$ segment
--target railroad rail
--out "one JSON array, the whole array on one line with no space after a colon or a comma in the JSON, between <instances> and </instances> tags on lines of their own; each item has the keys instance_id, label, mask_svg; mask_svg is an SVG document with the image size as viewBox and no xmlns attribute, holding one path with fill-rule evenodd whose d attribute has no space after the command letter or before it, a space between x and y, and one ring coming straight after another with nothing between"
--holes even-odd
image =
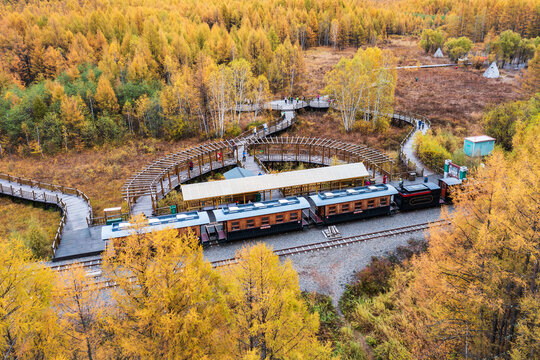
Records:
<instances>
[{"instance_id":1,"label":"railroad rail","mask_svg":"<svg viewBox=\"0 0 540 360\"><path fill-rule=\"evenodd\" d=\"M450 221L445 219L436 221L417 224L374 232L336 239L330 239L315 243L275 250L274 253L280 257L285 257L299 254L325 250L335 248L346 246L360 242L381 238L406 234L425 230L431 227L437 227L449 225ZM69 271L74 265L82 267L88 272L99 271L102 264L102 258L100 258L58 265L49 266L52 270L58 272ZM211 263L214 268L233 265L238 262L238 258L229 258L227 259L212 261Z\"/></svg>"}]
</instances>

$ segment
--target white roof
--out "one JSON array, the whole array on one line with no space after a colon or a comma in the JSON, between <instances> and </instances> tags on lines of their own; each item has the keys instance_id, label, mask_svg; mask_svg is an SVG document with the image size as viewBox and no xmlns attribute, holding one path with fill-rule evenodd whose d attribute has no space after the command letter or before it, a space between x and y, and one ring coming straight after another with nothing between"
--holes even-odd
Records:
<instances>
[{"instance_id":1,"label":"white roof","mask_svg":"<svg viewBox=\"0 0 540 360\"><path fill-rule=\"evenodd\" d=\"M294 171L242 178L200 183L181 185L182 196L185 201L213 198L246 193L254 193L269 190L318 183L343 180L355 178L368 177L369 174L362 162L348 164Z\"/></svg>"},{"instance_id":2,"label":"white roof","mask_svg":"<svg viewBox=\"0 0 540 360\"><path fill-rule=\"evenodd\" d=\"M494 141L495 139L486 135L480 135L482 136L478 136L468 137L464 139L467 140L468 140L475 143L489 141Z\"/></svg>"},{"instance_id":3,"label":"white roof","mask_svg":"<svg viewBox=\"0 0 540 360\"><path fill-rule=\"evenodd\" d=\"M440 46L434 54L433 57L440 58L444 57L443 53L442 52Z\"/></svg>"}]
</instances>

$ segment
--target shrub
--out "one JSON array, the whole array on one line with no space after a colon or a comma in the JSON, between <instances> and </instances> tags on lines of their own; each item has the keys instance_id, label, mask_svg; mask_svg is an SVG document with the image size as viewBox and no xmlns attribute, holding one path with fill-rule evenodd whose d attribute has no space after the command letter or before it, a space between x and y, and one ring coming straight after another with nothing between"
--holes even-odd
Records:
<instances>
[{"instance_id":1,"label":"shrub","mask_svg":"<svg viewBox=\"0 0 540 360\"><path fill-rule=\"evenodd\" d=\"M32 252L35 257L41 259L47 259L51 257L52 253L51 247L52 243L52 240L50 236L40 225L38 221L34 217L30 221L29 227L22 239L25 244Z\"/></svg>"},{"instance_id":2,"label":"shrub","mask_svg":"<svg viewBox=\"0 0 540 360\"><path fill-rule=\"evenodd\" d=\"M421 39L418 45L427 53L431 52L431 53L435 52L438 48L443 46L444 40L444 36L442 32L436 30L428 29L424 29L422 32Z\"/></svg>"},{"instance_id":3,"label":"shrub","mask_svg":"<svg viewBox=\"0 0 540 360\"><path fill-rule=\"evenodd\" d=\"M458 38L450 38L445 42L444 46L446 53L448 53L451 60L457 62L457 60L465 55L469 52L472 47L472 41L466 37L462 37Z\"/></svg>"},{"instance_id":4,"label":"shrub","mask_svg":"<svg viewBox=\"0 0 540 360\"><path fill-rule=\"evenodd\" d=\"M225 132L225 137L229 138L233 138L238 136L242 133L242 129L238 125L235 125L228 127Z\"/></svg>"},{"instance_id":5,"label":"shrub","mask_svg":"<svg viewBox=\"0 0 540 360\"><path fill-rule=\"evenodd\" d=\"M353 283L346 285L346 289L339 302L339 305L344 314L351 312L356 305L358 299L370 298L386 291L389 286L388 282L390 278L393 266L389 259L385 258L379 258L373 257L370 264L365 268L359 272L355 273Z\"/></svg>"},{"instance_id":6,"label":"shrub","mask_svg":"<svg viewBox=\"0 0 540 360\"><path fill-rule=\"evenodd\" d=\"M444 148L431 133L429 130L425 135L420 133L416 134L415 143L416 151L418 156L423 163L430 168L435 169L443 167L445 159L450 159L451 156L449 151Z\"/></svg>"}]
</instances>

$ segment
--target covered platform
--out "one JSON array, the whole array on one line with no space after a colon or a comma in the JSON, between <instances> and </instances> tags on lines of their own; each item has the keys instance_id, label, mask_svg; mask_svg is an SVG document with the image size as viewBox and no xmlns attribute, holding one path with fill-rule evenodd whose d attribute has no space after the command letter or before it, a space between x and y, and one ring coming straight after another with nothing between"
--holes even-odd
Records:
<instances>
[{"instance_id":1,"label":"covered platform","mask_svg":"<svg viewBox=\"0 0 540 360\"><path fill-rule=\"evenodd\" d=\"M218 181L182 185L181 189L184 202L188 210L209 207L217 207L221 204L227 204L237 202L245 203L249 201L272 200L272 190L279 190L283 196L291 196L316 193L320 191L339 189L347 187L364 185L364 182L370 175L363 163L351 163L348 164L294 171L280 173Z\"/></svg>"}]
</instances>

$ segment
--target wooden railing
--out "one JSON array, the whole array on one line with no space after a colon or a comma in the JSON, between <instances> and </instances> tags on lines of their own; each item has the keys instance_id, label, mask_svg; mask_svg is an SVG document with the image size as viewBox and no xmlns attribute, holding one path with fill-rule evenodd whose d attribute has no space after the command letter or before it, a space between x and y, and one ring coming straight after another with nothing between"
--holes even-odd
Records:
<instances>
[{"instance_id":1,"label":"wooden railing","mask_svg":"<svg viewBox=\"0 0 540 360\"><path fill-rule=\"evenodd\" d=\"M46 194L45 190L44 192L39 191L37 192L33 190L31 191L25 190L21 187L17 188L12 185L6 186L0 183L0 193L22 199L56 205L61 210L62 216L59 226L55 234L52 246L53 257L61 241L64 228L66 221L68 209L63 200L56 195ZM4 174L0 174L3 179L7 180ZM24 185L28 185L26 182Z\"/></svg>"},{"instance_id":2,"label":"wooden railing","mask_svg":"<svg viewBox=\"0 0 540 360\"><path fill-rule=\"evenodd\" d=\"M69 195L74 195L81 198L88 204L89 210L89 216L87 219L88 224L92 224L93 218L93 210L90 201L89 197L83 192L76 188L66 187L61 185L57 185L20 177L17 177L7 174L0 173L0 179L6 180L10 182L19 184L29 186L33 188L37 188L51 191L58 192ZM39 201L35 199L30 199L28 200ZM18 195L10 194L13 196L17 196Z\"/></svg>"}]
</instances>

